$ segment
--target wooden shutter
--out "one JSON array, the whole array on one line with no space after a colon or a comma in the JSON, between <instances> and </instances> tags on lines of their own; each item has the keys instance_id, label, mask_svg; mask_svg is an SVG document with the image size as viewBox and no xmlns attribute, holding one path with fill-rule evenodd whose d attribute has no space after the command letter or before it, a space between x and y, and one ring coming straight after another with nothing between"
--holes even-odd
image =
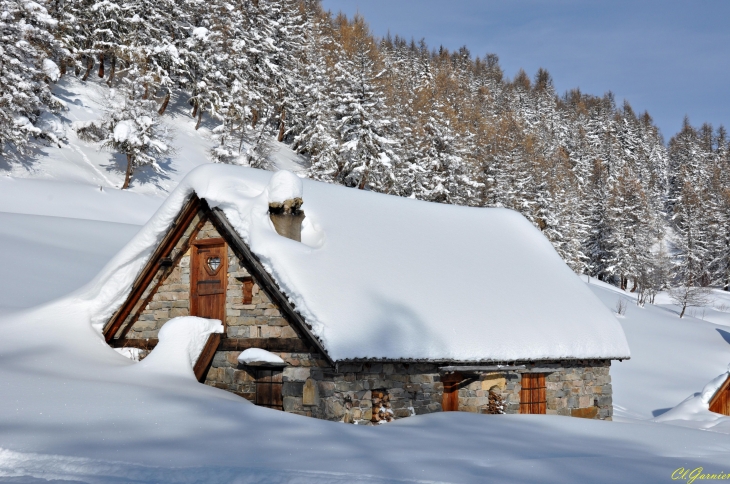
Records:
<instances>
[{"instance_id":1,"label":"wooden shutter","mask_svg":"<svg viewBox=\"0 0 730 484\"><path fill-rule=\"evenodd\" d=\"M546 396L545 373L524 373L522 376L522 383L520 395L520 414L546 414Z\"/></svg>"},{"instance_id":2,"label":"wooden shutter","mask_svg":"<svg viewBox=\"0 0 730 484\"><path fill-rule=\"evenodd\" d=\"M243 304L251 304L253 299L253 289L254 283L252 277L245 277L242 281Z\"/></svg>"},{"instance_id":3,"label":"wooden shutter","mask_svg":"<svg viewBox=\"0 0 730 484\"><path fill-rule=\"evenodd\" d=\"M459 386L463 378L461 374L457 373L443 375L441 378L444 388L442 398L442 411L458 411L458 394Z\"/></svg>"},{"instance_id":4,"label":"wooden shutter","mask_svg":"<svg viewBox=\"0 0 730 484\"><path fill-rule=\"evenodd\" d=\"M191 267L191 315L200 317L220 320L225 324L225 307L227 280L227 247L223 238L197 240L193 243Z\"/></svg>"},{"instance_id":5,"label":"wooden shutter","mask_svg":"<svg viewBox=\"0 0 730 484\"><path fill-rule=\"evenodd\" d=\"M730 379L727 379L711 399L709 406L709 410L716 413L730 416Z\"/></svg>"},{"instance_id":6,"label":"wooden shutter","mask_svg":"<svg viewBox=\"0 0 730 484\"><path fill-rule=\"evenodd\" d=\"M261 406L283 410L282 387L282 381L283 371L280 369L271 369L261 368L257 370L256 391L255 404Z\"/></svg>"}]
</instances>

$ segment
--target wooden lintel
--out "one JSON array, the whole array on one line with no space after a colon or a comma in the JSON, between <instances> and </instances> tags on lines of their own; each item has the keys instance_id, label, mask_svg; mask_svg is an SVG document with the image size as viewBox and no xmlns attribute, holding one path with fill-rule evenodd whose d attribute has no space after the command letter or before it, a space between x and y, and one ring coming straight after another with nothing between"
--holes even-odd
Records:
<instances>
[{"instance_id":1,"label":"wooden lintel","mask_svg":"<svg viewBox=\"0 0 730 484\"><path fill-rule=\"evenodd\" d=\"M218 351L241 351L251 348L258 348L270 351L289 352L310 352L313 348L308 347L301 339L297 338L227 338L222 341Z\"/></svg>"},{"instance_id":2,"label":"wooden lintel","mask_svg":"<svg viewBox=\"0 0 730 484\"><path fill-rule=\"evenodd\" d=\"M551 373L565 370L563 367L528 367L525 365L489 365L485 366L448 366L440 367L439 369L441 373L451 373L453 372L466 373L506 372L511 371L522 373Z\"/></svg>"},{"instance_id":3,"label":"wooden lintel","mask_svg":"<svg viewBox=\"0 0 730 484\"><path fill-rule=\"evenodd\" d=\"M309 347L299 338L226 338L219 334L220 340L216 348L217 351L241 351L251 348L258 348L270 351L299 353L310 352L314 349ZM154 338L148 339L115 339L110 342L111 346L117 348L124 347L137 348L151 350L158 344L158 339Z\"/></svg>"},{"instance_id":4,"label":"wooden lintel","mask_svg":"<svg viewBox=\"0 0 730 484\"><path fill-rule=\"evenodd\" d=\"M123 347L135 348L151 350L158 344L158 338L136 339L132 339L120 338L109 341L109 345L114 348L125 348Z\"/></svg>"},{"instance_id":5,"label":"wooden lintel","mask_svg":"<svg viewBox=\"0 0 730 484\"><path fill-rule=\"evenodd\" d=\"M487 366L445 366L439 368L440 372L445 373L460 372L458 373L477 372L488 372L513 371L526 372L527 369L525 365L489 365ZM557 370L549 370L553 372Z\"/></svg>"}]
</instances>

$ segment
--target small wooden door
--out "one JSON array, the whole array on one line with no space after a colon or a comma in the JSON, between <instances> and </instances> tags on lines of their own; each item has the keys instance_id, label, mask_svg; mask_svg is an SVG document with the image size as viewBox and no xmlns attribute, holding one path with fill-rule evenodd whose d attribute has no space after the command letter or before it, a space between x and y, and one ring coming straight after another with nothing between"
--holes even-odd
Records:
<instances>
[{"instance_id":1,"label":"small wooden door","mask_svg":"<svg viewBox=\"0 0 730 484\"><path fill-rule=\"evenodd\" d=\"M546 396L545 373L524 373L522 376L522 383L520 395L520 414L546 414Z\"/></svg>"},{"instance_id":2,"label":"small wooden door","mask_svg":"<svg viewBox=\"0 0 730 484\"><path fill-rule=\"evenodd\" d=\"M458 397L459 386L463 379L462 375L459 372L446 375L442 375L441 380L444 387L442 398L442 411L458 411L459 398Z\"/></svg>"},{"instance_id":3,"label":"small wooden door","mask_svg":"<svg viewBox=\"0 0 730 484\"><path fill-rule=\"evenodd\" d=\"M255 404L261 406L283 410L282 387L282 379L283 373L282 369L275 369L261 368L257 370L256 391Z\"/></svg>"},{"instance_id":4,"label":"small wooden door","mask_svg":"<svg viewBox=\"0 0 730 484\"><path fill-rule=\"evenodd\" d=\"M227 247L225 241L221 238L196 240L193 244L191 262L191 315L200 317L221 320L225 325L225 308L227 277Z\"/></svg>"}]
</instances>

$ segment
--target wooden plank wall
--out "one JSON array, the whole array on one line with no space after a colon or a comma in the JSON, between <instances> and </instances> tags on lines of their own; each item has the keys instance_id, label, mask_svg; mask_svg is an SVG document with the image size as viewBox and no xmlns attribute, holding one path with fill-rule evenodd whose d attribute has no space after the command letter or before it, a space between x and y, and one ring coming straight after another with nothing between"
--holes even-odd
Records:
<instances>
[{"instance_id":1,"label":"wooden plank wall","mask_svg":"<svg viewBox=\"0 0 730 484\"><path fill-rule=\"evenodd\" d=\"M723 415L730 416L730 377L724 383L718 390L710 401L709 408L710 411Z\"/></svg>"}]
</instances>

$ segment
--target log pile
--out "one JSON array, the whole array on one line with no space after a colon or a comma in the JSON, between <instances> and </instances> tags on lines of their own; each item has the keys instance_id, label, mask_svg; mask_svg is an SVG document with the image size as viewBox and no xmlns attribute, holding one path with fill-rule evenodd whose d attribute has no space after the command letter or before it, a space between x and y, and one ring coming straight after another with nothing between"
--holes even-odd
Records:
<instances>
[{"instance_id":1,"label":"log pile","mask_svg":"<svg viewBox=\"0 0 730 484\"><path fill-rule=\"evenodd\" d=\"M386 392L374 390L372 393L372 417L371 421L374 423L379 424L390 422L394 419L394 414L391 408L390 397Z\"/></svg>"},{"instance_id":2,"label":"log pile","mask_svg":"<svg viewBox=\"0 0 730 484\"><path fill-rule=\"evenodd\" d=\"M502 396L491 389L489 392L489 399L485 414L504 414L504 402Z\"/></svg>"}]
</instances>

